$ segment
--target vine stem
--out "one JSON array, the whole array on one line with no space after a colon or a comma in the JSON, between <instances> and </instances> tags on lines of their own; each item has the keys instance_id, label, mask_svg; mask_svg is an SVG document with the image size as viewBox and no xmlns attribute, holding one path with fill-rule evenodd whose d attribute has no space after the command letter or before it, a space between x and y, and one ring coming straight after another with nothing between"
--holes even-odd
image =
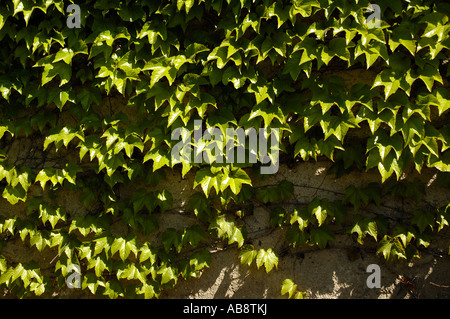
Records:
<instances>
[{"instance_id":1,"label":"vine stem","mask_svg":"<svg viewBox=\"0 0 450 319\"><path fill-rule=\"evenodd\" d=\"M429 282L429 284L442 288L450 288L450 286L444 285L440 285L433 282Z\"/></svg>"}]
</instances>

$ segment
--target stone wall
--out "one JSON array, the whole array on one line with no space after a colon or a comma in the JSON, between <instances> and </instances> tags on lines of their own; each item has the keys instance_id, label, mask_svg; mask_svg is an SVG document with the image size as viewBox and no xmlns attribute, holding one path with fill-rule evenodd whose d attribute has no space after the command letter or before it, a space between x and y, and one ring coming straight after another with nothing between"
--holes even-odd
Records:
<instances>
[{"instance_id":1,"label":"stone wall","mask_svg":"<svg viewBox=\"0 0 450 319\"><path fill-rule=\"evenodd\" d=\"M336 239L324 249L306 245L296 248L289 247L285 240L285 230L281 228L271 228L269 221L269 209L263 204L256 206L243 220L248 232L247 243L253 244L256 249L272 247L279 257L278 268L266 274L264 269L240 264L236 244L228 246L218 242L210 242L207 247L213 255L210 268L203 270L200 276L186 281L181 278L175 288L162 292L161 298L287 298L280 294L282 280L289 278L298 284L298 288L306 291L309 298L450 298L450 257L448 253L450 238L448 227L439 233L428 248L423 251L421 258L410 263L398 262L387 263L382 256L376 254L376 241L367 238L363 247L349 233L351 210L348 215L350 220L344 222L344 227L335 229ZM293 165L281 164L277 174L268 176L263 180L253 180L253 186L275 185L284 179L294 184L294 199L282 204L288 209L303 203L308 203L315 197L333 199L344 198L345 190L349 185L364 186L371 182L380 182L381 178L377 170L356 171L338 178L334 175L327 174L327 170L332 163L328 161L297 162ZM190 195L197 190L192 189L194 173L190 172L183 178L177 169L172 170L166 169L166 179L160 182L158 188L168 190L173 196L173 208L158 216L160 228L159 234L167 228L181 229L197 222L195 215L186 213L185 208ZM8 157L17 164L26 164L36 170L70 160L77 163L78 153L72 148L61 148L57 153L52 149L43 154L36 145L43 143L43 138L18 136L9 141ZM25 263L34 260L42 266L41 273L51 275L58 255L57 248L47 248L41 253L35 248L23 244L19 237L8 241L1 251L8 261ZM436 185L436 170L424 168L420 175L412 167L401 177L412 181L417 178L426 184L426 194L418 206L439 207L448 203L448 193ZM376 213L393 219L416 209L416 202L403 202L388 196L381 199L381 206L370 205L359 209L361 213L371 216ZM71 217L86 213L86 208L78 201L79 191L64 189L58 193L57 201ZM26 205L22 202L12 206L4 199L0 197L0 215L9 216L26 216ZM370 273L365 271L370 264L379 264L381 272L381 288L368 288L366 281ZM80 289L69 289L64 287L53 294L56 298L71 298L85 296ZM107 107L97 110L101 112L116 112L123 109L123 100L119 98L106 103ZM28 197L46 195L37 182L29 188ZM126 224L116 223L111 228L111 233L119 235L126 232ZM413 280L416 289L412 292L399 279L401 275ZM67 125L71 120L70 115L62 112L56 124ZM119 190L122 197L131 196L132 190L122 186ZM161 241L160 234L151 238L153 242ZM127 108L128 116L133 116L133 108ZM8 297L8 293L4 290L3 297Z\"/></svg>"}]
</instances>

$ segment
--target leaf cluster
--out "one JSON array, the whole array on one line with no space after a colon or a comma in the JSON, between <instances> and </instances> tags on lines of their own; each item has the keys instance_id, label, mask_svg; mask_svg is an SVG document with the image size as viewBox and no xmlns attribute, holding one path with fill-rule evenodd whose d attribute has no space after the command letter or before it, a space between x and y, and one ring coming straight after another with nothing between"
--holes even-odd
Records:
<instances>
[{"instance_id":1,"label":"leaf cluster","mask_svg":"<svg viewBox=\"0 0 450 319\"><path fill-rule=\"evenodd\" d=\"M0 190L9 208L0 214L0 285L16 296L49 296L63 286L74 265L79 265L82 273L81 290L98 296L155 298L182 279L198 276L211 262L211 239L239 246L241 263L265 268L267 273L277 268L279 257L271 247L257 250L248 242L245 219L257 205L270 211L270 227L286 228L286 241L296 249L305 244L325 249L333 243L336 228L343 227L362 245L370 238L377 242L377 252L389 260L415 258L431 243L432 235L449 226L448 205L437 208L423 205L425 186L402 178L410 167L421 173L425 167L436 173L438 185L447 189L450 166L450 99L448 87L450 40L448 3L438 0L408 1L378 1L381 19L377 27L367 20L368 0L350 1L320 0L294 1L246 0L82 1L79 29L68 27L65 1L4 0L0 6ZM211 151L217 141L203 140L194 153L184 154L178 162L171 155L178 142L171 137L181 127L180 138L191 148L197 119L205 130L217 129L225 135L227 129L279 128L280 160L290 166L312 160L332 161L328 174L338 177L354 171L378 171L381 183L349 187L340 199L332 200L316 197L291 209L287 204L294 196L294 185L286 180L274 185L255 187L263 153L256 151L258 163L249 161L250 149L236 138L229 141L234 149L245 148L245 163L220 163ZM166 182L168 174L193 175L192 188L198 191L184 201L194 223L175 229L173 225L160 225L161 215L173 212L174 196ZM28 249L56 253L52 264L48 265L7 260L1 249L15 239ZM418 207L398 219L358 214L381 204L386 196L414 202ZM282 284L282 295L305 297L291 279ZM78 204L72 208L63 204L68 196ZM191 161L199 152L203 154L202 161Z\"/></svg>"}]
</instances>

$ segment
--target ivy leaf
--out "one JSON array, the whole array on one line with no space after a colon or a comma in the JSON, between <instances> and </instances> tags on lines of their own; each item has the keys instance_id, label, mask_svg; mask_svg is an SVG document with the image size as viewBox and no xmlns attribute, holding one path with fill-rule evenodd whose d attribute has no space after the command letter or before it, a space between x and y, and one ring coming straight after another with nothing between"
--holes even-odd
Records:
<instances>
[{"instance_id":1,"label":"ivy leaf","mask_svg":"<svg viewBox=\"0 0 450 319\"><path fill-rule=\"evenodd\" d=\"M181 233L177 231L173 228L168 228L163 232L162 237L163 246L164 246L166 252L170 252L169 251L173 245L176 250L178 252L180 252L182 247L182 233Z\"/></svg>"},{"instance_id":2,"label":"ivy leaf","mask_svg":"<svg viewBox=\"0 0 450 319\"><path fill-rule=\"evenodd\" d=\"M297 284L296 284L290 279L285 279L282 284L281 290L281 294L284 295L287 293L288 293L288 298L291 298L297 291Z\"/></svg>"},{"instance_id":3,"label":"ivy leaf","mask_svg":"<svg viewBox=\"0 0 450 319\"><path fill-rule=\"evenodd\" d=\"M363 245L363 240L368 233L371 236L377 241L378 231L377 225L376 221L372 220L368 217L364 218L363 219L361 215L357 215L356 219L356 223L350 231L350 233L357 233L358 237L357 241L362 245Z\"/></svg>"},{"instance_id":4,"label":"ivy leaf","mask_svg":"<svg viewBox=\"0 0 450 319\"><path fill-rule=\"evenodd\" d=\"M399 162L396 158L396 155L394 155L394 152L390 152L386 158L386 159L381 162L378 163L378 169L382 178L382 183L383 183L395 172L397 177L397 181L401 175L402 171L400 167Z\"/></svg>"},{"instance_id":5,"label":"ivy leaf","mask_svg":"<svg viewBox=\"0 0 450 319\"><path fill-rule=\"evenodd\" d=\"M95 256L105 251L106 256L107 255L110 249L110 244L112 243L112 239L110 237L106 236L101 236L103 237L99 237L94 240L95 244L93 256Z\"/></svg>"},{"instance_id":6,"label":"ivy leaf","mask_svg":"<svg viewBox=\"0 0 450 319\"><path fill-rule=\"evenodd\" d=\"M379 86L384 86L385 97L385 101L386 100L400 88L400 80L395 74L392 70L383 70L382 72L377 75L372 86L372 88Z\"/></svg>"},{"instance_id":7,"label":"ivy leaf","mask_svg":"<svg viewBox=\"0 0 450 319\"><path fill-rule=\"evenodd\" d=\"M247 184L251 186L251 181L249 177L245 171L243 169L239 168L233 168L230 173L231 174L225 174L222 178L221 184L220 188L222 192L229 186L232 192L237 195L241 190L242 186L242 184Z\"/></svg>"},{"instance_id":8,"label":"ivy leaf","mask_svg":"<svg viewBox=\"0 0 450 319\"><path fill-rule=\"evenodd\" d=\"M281 122L279 123L284 123L284 116L280 108L272 104L270 104L266 101L261 100L258 104L253 107L252 111L248 120L252 120L254 118L258 116L262 117L264 121L265 127L269 127L269 126L272 122L274 118L276 118ZM257 93L259 97L263 96L262 92L259 90L255 92Z\"/></svg>"},{"instance_id":9,"label":"ivy leaf","mask_svg":"<svg viewBox=\"0 0 450 319\"><path fill-rule=\"evenodd\" d=\"M441 82L439 83L443 84L443 81L438 69L434 67L429 64L425 64L423 68L419 70L420 75L419 76L419 77L425 84L428 90L431 92L433 87L434 81Z\"/></svg>"},{"instance_id":10,"label":"ivy leaf","mask_svg":"<svg viewBox=\"0 0 450 319\"><path fill-rule=\"evenodd\" d=\"M450 204L449 204L446 206L440 207L437 211L436 223L440 226L438 226L438 231L441 231L445 226L449 226L450 216Z\"/></svg>"},{"instance_id":11,"label":"ivy leaf","mask_svg":"<svg viewBox=\"0 0 450 319\"><path fill-rule=\"evenodd\" d=\"M279 195L275 188L273 187L264 187L257 190L256 195L257 199L263 202L263 203L274 202L278 200L279 199Z\"/></svg>"},{"instance_id":12,"label":"ivy leaf","mask_svg":"<svg viewBox=\"0 0 450 319\"><path fill-rule=\"evenodd\" d=\"M295 209L294 209L290 216L290 223L291 225L295 223L297 223L300 230L302 231L308 226L310 214L309 215L307 209L303 208L299 210Z\"/></svg>"},{"instance_id":13,"label":"ivy leaf","mask_svg":"<svg viewBox=\"0 0 450 319\"><path fill-rule=\"evenodd\" d=\"M401 243L396 239L388 235L385 235L378 245L377 253L382 253L385 259L389 261L390 260L394 260L392 259L396 256L402 256L402 250Z\"/></svg>"},{"instance_id":14,"label":"ivy leaf","mask_svg":"<svg viewBox=\"0 0 450 319\"><path fill-rule=\"evenodd\" d=\"M65 84L69 82L72 76L72 70L71 66L61 61L54 63L56 62L49 63L44 65L44 70L42 74L41 86L42 85L44 85L49 82L57 75L60 77L60 83L59 85L60 87Z\"/></svg>"},{"instance_id":15,"label":"ivy leaf","mask_svg":"<svg viewBox=\"0 0 450 319\"><path fill-rule=\"evenodd\" d=\"M239 254L240 261L242 265L246 264L249 266L252 264L255 259L257 255L258 251L254 249L253 245L251 245L249 244L242 247Z\"/></svg>"},{"instance_id":16,"label":"ivy leaf","mask_svg":"<svg viewBox=\"0 0 450 319\"><path fill-rule=\"evenodd\" d=\"M360 43L356 46L355 53L355 59L359 56L363 54L365 55L366 61L366 66L368 70L380 56L381 57L386 61L387 61L389 57L388 55L387 48L385 44L377 41L373 41L368 45L364 46Z\"/></svg>"},{"instance_id":17,"label":"ivy leaf","mask_svg":"<svg viewBox=\"0 0 450 319\"><path fill-rule=\"evenodd\" d=\"M357 211L362 201L366 206L368 204L369 200L369 198L367 194L361 189L353 185L350 185L346 190L345 198L344 199L344 203L351 203L356 211Z\"/></svg>"},{"instance_id":18,"label":"ivy leaf","mask_svg":"<svg viewBox=\"0 0 450 319\"><path fill-rule=\"evenodd\" d=\"M156 262L157 255L153 248L152 248L147 244L149 243L145 243L140 247L139 252L140 252L139 257L139 263L141 263L141 264L147 260L149 260L152 265Z\"/></svg>"},{"instance_id":19,"label":"ivy leaf","mask_svg":"<svg viewBox=\"0 0 450 319\"><path fill-rule=\"evenodd\" d=\"M412 216L411 222L419 227L419 229L420 233L424 233L423 232L428 226L432 229L433 229L434 221L434 217L432 213L428 211L420 210L415 210L413 213L413 218Z\"/></svg>"},{"instance_id":20,"label":"ivy leaf","mask_svg":"<svg viewBox=\"0 0 450 319\"><path fill-rule=\"evenodd\" d=\"M270 272L273 268L278 266L278 258L272 248L270 248L266 250L260 249L256 257L256 263L258 270L263 264L267 273Z\"/></svg>"},{"instance_id":21,"label":"ivy leaf","mask_svg":"<svg viewBox=\"0 0 450 319\"><path fill-rule=\"evenodd\" d=\"M201 187L206 197L208 197L211 189L213 186L218 194L219 189L219 177L215 174L212 173L209 167L205 167L197 171L193 187L194 189L197 185L201 185Z\"/></svg>"},{"instance_id":22,"label":"ivy leaf","mask_svg":"<svg viewBox=\"0 0 450 319\"><path fill-rule=\"evenodd\" d=\"M289 227L286 233L286 241L291 244L292 244L294 248L302 245L306 243L307 243L308 239L306 237L305 232L296 227Z\"/></svg>"},{"instance_id":23,"label":"ivy leaf","mask_svg":"<svg viewBox=\"0 0 450 319\"><path fill-rule=\"evenodd\" d=\"M449 28L448 23L448 17L446 14L439 12L433 12L424 16L420 21L428 24L424 32L423 37L432 37L436 35L438 36L437 42L442 42L445 35L448 35Z\"/></svg>"},{"instance_id":24,"label":"ivy leaf","mask_svg":"<svg viewBox=\"0 0 450 319\"><path fill-rule=\"evenodd\" d=\"M328 241L333 240L335 239L334 235L326 228L323 226L319 228L316 228L311 231L310 238L311 243L316 244L322 249L326 247Z\"/></svg>"},{"instance_id":25,"label":"ivy leaf","mask_svg":"<svg viewBox=\"0 0 450 319\"><path fill-rule=\"evenodd\" d=\"M56 149L57 149L63 145L67 147L70 142L76 137L82 141L84 141L84 135L83 131L74 127L65 127L61 128L55 127L49 132L45 139L44 144L44 151L51 143L55 143Z\"/></svg>"},{"instance_id":26,"label":"ivy leaf","mask_svg":"<svg viewBox=\"0 0 450 319\"><path fill-rule=\"evenodd\" d=\"M412 227L400 225L399 225L394 229L393 234L394 238L399 238L403 246L402 248L405 247L415 238L414 231Z\"/></svg>"},{"instance_id":27,"label":"ivy leaf","mask_svg":"<svg viewBox=\"0 0 450 319\"><path fill-rule=\"evenodd\" d=\"M60 61L64 61L64 63L70 65L71 62L73 57L75 56L76 52L69 48L61 48L56 54L54 59L52 63L58 62Z\"/></svg>"},{"instance_id":28,"label":"ivy leaf","mask_svg":"<svg viewBox=\"0 0 450 319\"><path fill-rule=\"evenodd\" d=\"M221 215L212 222L209 227L211 229L216 229L218 238L228 238L228 243L229 245L235 242L238 244L238 248L242 246L244 242L244 236L242 230L238 227L236 227L232 219L224 215Z\"/></svg>"},{"instance_id":29,"label":"ivy leaf","mask_svg":"<svg viewBox=\"0 0 450 319\"><path fill-rule=\"evenodd\" d=\"M15 205L20 201L26 202L27 193L20 184L19 184L14 187L10 185L6 185L2 194L2 197L8 200L8 201L11 205Z\"/></svg>"},{"instance_id":30,"label":"ivy leaf","mask_svg":"<svg viewBox=\"0 0 450 319\"><path fill-rule=\"evenodd\" d=\"M200 192L195 192L190 198L187 207L188 210L193 210L196 216L200 216L199 215L204 213L208 214L210 210L210 204L208 199Z\"/></svg>"},{"instance_id":31,"label":"ivy leaf","mask_svg":"<svg viewBox=\"0 0 450 319\"><path fill-rule=\"evenodd\" d=\"M159 147L146 153L144 157L143 162L144 163L150 159L153 160L153 172L154 172L162 167L166 166L170 167L170 153L166 152L161 148L163 147Z\"/></svg>"},{"instance_id":32,"label":"ivy leaf","mask_svg":"<svg viewBox=\"0 0 450 319\"><path fill-rule=\"evenodd\" d=\"M136 288L136 293L139 294L144 294L144 298L147 299L151 299L157 296L155 289L156 288L152 285L144 282L140 288Z\"/></svg>"},{"instance_id":33,"label":"ivy leaf","mask_svg":"<svg viewBox=\"0 0 450 319\"><path fill-rule=\"evenodd\" d=\"M416 114L412 114L408 119L403 125L402 129L401 129L405 143L406 144L410 144L413 137L416 135L422 140L425 134L425 130L424 121L422 117Z\"/></svg>"},{"instance_id":34,"label":"ivy leaf","mask_svg":"<svg viewBox=\"0 0 450 319\"><path fill-rule=\"evenodd\" d=\"M167 210L172 204L173 202L173 198L170 192L165 189L160 192L157 193L156 198L157 199L155 204L160 207L161 212L163 212Z\"/></svg>"},{"instance_id":35,"label":"ivy leaf","mask_svg":"<svg viewBox=\"0 0 450 319\"><path fill-rule=\"evenodd\" d=\"M318 225L321 226L324 222L326 219L328 215L328 213L325 207L322 207L322 205L319 199L317 198L315 198L308 206L308 208L315 217L316 217L318 221Z\"/></svg>"},{"instance_id":36,"label":"ivy leaf","mask_svg":"<svg viewBox=\"0 0 450 319\"><path fill-rule=\"evenodd\" d=\"M124 291L121 283L117 280L110 280L108 281L107 281L104 287L104 290L103 295L105 295L109 297L111 299L116 299L120 296L122 296L124 295Z\"/></svg>"},{"instance_id":37,"label":"ivy leaf","mask_svg":"<svg viewBox=\"0 0 450 319\"><path fill-rule=\"evenodd\" d=\"M161 284L164 284L174 280L174 283L176 283L178 278L177 277L177 270L171 266L169 265L164 264L158 269L157 274L158 274L162 275L161 280Z\"/></svg>"},{"instance_id":38,"label":"ivy leaf","mask_svg":"<svg viewBox=\"0 0 450 319\"><path fill-rule=\"evenodd\" d=\"M194 225L190 227L185 229L183 234L182 237L182 241L184 244L189 243L192 247L197 247L199 242L207 240L206 234L200 226L201 225Z\"/></svg>"},{"instance_id":39,"label":"ivy leaf","mask_svg":"<svg viewBox=\"0 0 450 319\"><path fill-rule=\"evenodd\" d=\"M108 266L105 261L103 255L101 255L97 256L97 257L89 259L88 262L87 269L95 268L95 274L97 277L101 277L104 270L109 270Z\"/></svg>"},{"instance_id":40,"label":"ivy leaf","mask_svg":"<svg viewBox=\"0 0 450 319\"><path fill-rule=\"evenodd\" d=\"M143 283L147 282L145 276L137 266L133 263L129 263L124 269L120 269L118 270L116 275L118 279L124 279L131 280L135 279L139 280Z\"/></svg>"},{"instance_id":41,"label":"ivy leaf","mask_svg":"<svg viewBox=\"0 0 450 319\"><path fill-rule=\"evenodd\" d=\"M230 236L229 235L228 243L229 245L235 243L235 241L238 245L238 247L241 247L243 245L244 241L244 235L242 230L238 227L234 227L234 228Z\"/></svg>"},{"instance_id":42,"label":"ivy leaf","mask_svg":"<svg viewBox=\"0 0 450 319\"><path fill-rule=\"evenodd\" d=\"M133 210L135 214L144 208L144 205L151 212L154 206L154 197L150 195L152 194L147 193L146 189L145 188L141 188L135 191L134 191L132 195L131 196L131 201L133 205Z\"/></svg>"},{"instance_id":43,"label":"ivy leaf","mask_svg":"<svg viewBox=\"0 0 450 319\"><path fill-rule=\"evenodd\" d=\"M202 250L194 252L190 257L190 265L193 266L196 271L200 270L206 267L209 268L211 263L211 256L210 252L206 249L202 249Z\"/></svg>"},{"instance_id":44,"label":"ivy leaf","mask_svg":"<svg viewBox=\"0 0 450 319\"><path fill-rule=\"evenodd\" d=\"M134 235L130 235L125 238L123 237L119 237L115 239L111 246L111 255L113 255L118 251L119 251L119 255L122 261L126 261L124 260L128 258L130 252L133 252L137 258L137 256L138 252Z\"/></svg>"},{"instance_id":45,"label":"ivy leaf","mask_svg":"<svg viewBox=\"0 0 450 319\"><path fill-rule=\"evenodd\" d=\"M344 38L338 38L340 37L336 38L333 38L329 43L329 48L333 53L336 56L344 60L349 60L350 58L350 54L348 50L349 46L346 42Z\"/></svg>"},{"instance_id":46,"label":"ivy leaf","mask_svg":"<svg viewBox=\"0 0 450 319\"><path fill-rule=\"evenodd\" d=\"M270 213L270 224L272 227L279 226L277 227L282 227L286 220L286 213L285 209L279 206L276 206Z\"/></svg>"},{"instance_id":47,"label":"ivy leaf","mask_svg":"<svg viewBox=\"0 0 450 319\"><path fill-rule=\"evenodd\" d=\"M81 104L85 110L89 109L89 108L92 104L99 105L100 105L101 101L101 95L99 90L94 88L83 88L77 96L77 98L81 103Z\"/></svg>"}]
</instances>

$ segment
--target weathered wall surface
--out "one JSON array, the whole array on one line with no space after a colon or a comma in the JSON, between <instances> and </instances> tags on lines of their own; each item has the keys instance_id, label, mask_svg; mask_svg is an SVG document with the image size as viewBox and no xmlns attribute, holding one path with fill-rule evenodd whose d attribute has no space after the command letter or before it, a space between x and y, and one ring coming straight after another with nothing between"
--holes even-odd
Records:
<instances>
[{"instance_id":1,"label":"weathered wall surface","mask_svg":"<svg viewBox=\"0 0 450 319\"><path fill-rule=\"evenodd\" d=\"M186 281L180 278L175 288L163 291L161 298L287 298L280 294L282 280L289 278L298 284L298 288L306 291L309 298L450 298L450 258L448 254L450 235L448 228L438 233L430 246L422 252L421 258L409 263L396 261L388 264L382 256L376 254L376 242L368 237L362 247L347 231L351 228L350 217L354 212L349 211L349 222L335 231L336 239L324 249L306 245L296 248L288 247L285 238L285 229L270 227L268 208L261 204L242 220L248 231L247 243L253 244L256 249L272 247L279 257L278 268L267 274L261 267L241 265L238 256L239 250L235 245L227 246L220 242L208 243L212 258L210 268L203 270L200 276ZM288 210L302 203L308 203L314 198L342 199L348 185L364 186L371 182L380 182L380 175L376 169L363 172L354 171L339 178L326 172L332 162L297 162L291 169L285 164L281 165L277 174L269 176L263 180L253 180L253 186L275 185L284 180L294 183L294 197L291 201L282 203ZM399 201L389 196L382 198L380 206L371 205L360 208L360 213L372 216L376 213L392 218L396 218L414 210L417 205L439 207L448 203L449 194L435 184L436 171L424 168L420 175L412 168L401 177L412 181L416 178L426 184L426 194L420 203ZM173 205L170 210L158 215L159 234L168 228L182 229L197 222L196 216L186 212L185 207L190 196L196 191L192 189L194 174L190 171L183 179L177 170L166 170L166 179L157 184L159 189L167 189L173 196ZM17 137L8 151L10 158L17 163L26 164L36 169L56 165L69 159L76 163L78 155L62 147L57 153L49 149L44 159L35 146L44 142L30 138ZM8 241L1 252L9 261L26 263L32 260L48 267L41 268L42 273L51 276L58 256L57 247L47 248L41 253L34 247L25 246L19 237ZM64 190L58 193L57 201L71 217L86 213L86 208L78 201L79 191ZM27 207L22 201L12 206L4 199L0 197L0 214L4 216L25 216ZM366 282L369 275L366 271L369 264L378 264L381 270L381 288L368 288ZM80 289L63 288L52 295L59 298L87 297ZM116 112L122 109L123 101L117 99L108 104L108 110L101 108L99 112ZM113 234L122 235L128 231L124 223L115 223L110 227ZM37 183L28 190L28 198L45 194ZM399 275L413 279L415 290L411 293L406 285L400 282ZM131 196L132 190L121 186L120 195L126 197ZM71 120L63 112L57 124L67 124ZM152 242L158 243L161 239L158 235L151 238ZM0 292L5 298L9 295L5 292ZM134 112L128 110L130 118Z\"/></svg>"},{"instance_id":2,"label":"weathered wall surface","mask_svg":"<svg viewBox=\"0 0 450 319\"><path fill-rule=\"evenodd\" d=\"M376 254L376 244L372 239L372 244L361 246L347 234L336 235L336 240L327 249L304 247L294 248L285 246L285 232L278 228L273 232L269 224L269 212L261 207L254 210L253 215L245 220L250 240L256 249L273 247L276 252L280 254L280 262L278 268L267 275L263 269L240 264L238 257L239 251L234 246L217 250L212 255L211 269L205 269L199 278L180 282L175 288L163 294L162 298L281 298L280 289L282 281L287 278L291 278L299 285L299 289L306 290L309 298L450 298L450 257L447 252L450 241L449 233L439 233L437 238L423 254L421 258L411 263L401 262L386 263L382 256ZM342 198L346 187L352 184L362 186L372 181L379 181L378 172L355 173L336 179L331 175L326 175L326 168L330 163L303 163L291 170L286 166L281 166L278 174L264 181L260 181L261 185L274 184L285 179L295 184L295 199L300 202L306 202L316 196L331 199ZM421 175L411 173L427 183L425 202L443 205L448 198L447 194L433 184L433 172L425 170ZM381 207L369 206L361 210L370 215L374 210L393 216L416 204L395 202L388 198L383 198ZM366 282L369 275L366 271L369 264L379 264L381 271L381 288L368 288ZM409 293L406 286L399 281L400 275L413 279L416 289L413 294ZM179 217L174 220L171 215L170 219L183 225L186 217ZM179 181L180 192L187 191L182 187L183 182Z\"/></svg>"}]
</instances>

